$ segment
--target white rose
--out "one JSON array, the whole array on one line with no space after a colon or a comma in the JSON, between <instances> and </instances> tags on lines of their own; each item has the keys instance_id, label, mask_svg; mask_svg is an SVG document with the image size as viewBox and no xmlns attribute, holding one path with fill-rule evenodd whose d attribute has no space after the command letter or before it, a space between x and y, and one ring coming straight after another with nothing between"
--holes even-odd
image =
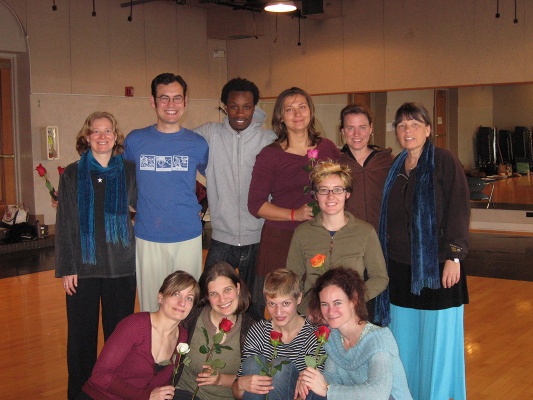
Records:
<instances>
[{"instance_id":1,"label":"white rose","mask_svg":"<svg viewBox=\"0 0 533 400\"><path fill-rule=\"evenodd\" d=\"M178 353L184 355L182 354L187 354L190 350L189 345L186 343L179 343L176 348Z\"/></svg>"}]
</instances>

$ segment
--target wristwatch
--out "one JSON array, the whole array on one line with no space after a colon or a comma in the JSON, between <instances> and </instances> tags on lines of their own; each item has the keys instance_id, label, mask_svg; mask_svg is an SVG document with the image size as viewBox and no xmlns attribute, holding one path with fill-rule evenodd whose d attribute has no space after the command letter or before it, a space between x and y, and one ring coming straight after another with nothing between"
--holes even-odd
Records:
<instances>
[{"instance_id":1,"label":"wristwatch","mask_svg":"<svg viewBox=\"0 0 533 400\"><path fill-rule=\"evenodd\" d=\"M453 261L453 262L458 264L460 262L459 258L449 258L449 260Z\"/></svg>"}]
</instances>

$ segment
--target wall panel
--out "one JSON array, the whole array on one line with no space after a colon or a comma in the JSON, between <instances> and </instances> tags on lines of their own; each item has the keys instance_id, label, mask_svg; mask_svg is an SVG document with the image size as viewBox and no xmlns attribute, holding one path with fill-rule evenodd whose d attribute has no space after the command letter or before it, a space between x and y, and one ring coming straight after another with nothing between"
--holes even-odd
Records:
<instances>
[{"instance_id":1,"label":"wall panel","mask_svg":"<svg viewBox=\"0 0 533 400\"><path fill-rule=\"evenodd\" d=\"M151 96L150 84L154 77L164 72L179 73L178 46L178 14L182 9L175 4L162 2L153 2L145 5L144 22L144 36L143 43L146 53L144 63L141 67L145 68L145 85L138 90L135 87L135 93L144 96Z\"/></svg>"},{"instance_id":2,"label":"wall panel","mask_svg":"<svg viewBox=\"0 0 533 400\"><path fill-rule=\"evenodd\" d=\"M72 70L72 93L100 94L105 95L110 93L111 83L110 36L110 25L116 23L110 17L109 2L98 3L96 17L91 16L92 10L92 2L71 2L70 7L71 60Z\"/></svg>"},{"instance_id":3,"label":"wall panel","mask_svg":"<svg viewBox=\"0 0 533 400\"><path fill-rule=\"evenodd\" d=\"M344 88L357 88L357 91L374 91L384 87L383 77L385 73L383 30L383 3L379 1L369 0L344 2L344 16L343 20L344 40Z\"/></svg>"},{"instance_id":4,"label":"wall panel","mask_svg":"<svg viewBox=\"0 0 533 400\"><path fill-rule=\"evenodd\" d=\"M207 98L209 92L208 73L207 50L208 52L207 35L207 23L205 10L188 7L180 7L178 11L178 44L179 72L190 87L190 91L189 95L196 99Z\"/></svg>"},{"instance_id":5,"label":"wall panel","mask_svg":"<svg viewBox=\"0 0 533 400\"><path fill-rule=\"evenodd\" d=\"M70 25L69 24L70 12L68 3L63 3L55 12L51 10L51 3L40 0L26 0L28 12L28 29L31 69L31 83L33 92L70 93L72 88L71 67Z\"/></svg>"},{"instance_id":6,"label":"wall panel","mask_svg":"<svg viewBox=\"0 0 533 400\"><path fill-rule=\"evenodd\" d=\"M342 92L344 87L344 76L343 45L337 45L331 46L332 43L338 44L343 44L342 18L335 18L326 20L306 20L305 23L307 27L305 63L306 63L306 83L304 87L309 93L318 93L323 92L324 80L328 83L328 93Z\"/></svg>"}]
</instances>

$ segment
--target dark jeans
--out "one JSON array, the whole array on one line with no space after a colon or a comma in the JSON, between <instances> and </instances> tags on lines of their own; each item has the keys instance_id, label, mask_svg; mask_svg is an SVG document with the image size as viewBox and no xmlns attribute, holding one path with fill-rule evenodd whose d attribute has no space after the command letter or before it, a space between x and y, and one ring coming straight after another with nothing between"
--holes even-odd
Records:
<instances>
[{"instance_id":1,"label":"dark jeans","mask_svg":"<svg viewBox=\"0 0 533 400\"><path fill-rule=\"evenodd\" d=\"M327 398L327 396L321 396L314 393L315 392L310 391L308 395L306 396L306 400L326 400Z\"/></svg>"},{"instance_id":2,"label":"dark jeans","mask_svg":"<svg viewBox=\"0 0 533 400\"><path fill-rule=\"evenodd\" d=\"M135 275L121 278L94 278L78 279L78 285L73 296L66 295L66 300L68 327L67 352L68 382L68 399L75 399L80 394L82 387L91 375L97 356L97 347L100 305L102 305L102 321L104 336L104 341L108 339L119 322L125 317L134 312L136 289L136 277Z\"/></svg>"},{"instance_id":3,"label":"dark jeans","mask_svg":"<svg viewBox=\"0 0 533 400\"><path fill-rule=\"evenodd\" d=\"M268 400L289 400L294 398L297 380L299 375L299 373L295 365L291 362L288 364L283 365L280 371L276 373L273 379L272 384L275 388L268 393ZM245 375L259 375L261 371L261 367L257 362L254 356L250 356L244 360L242 374ZM261 400L266 399L266 395L245 392L242 400ZM283 361L291 361L287 358L283 357L279 357L274 360L274 365L276 366ZM262 355L257 355L265 365L269 361Z\"/></svg>"},{"instance_id":4,"label":"dark jeans","mask_svg":"<svg viewBox=\"0 0 533 400\"><path fill-rule=\"evenodd\" d=\"M190 392L182 389L180 388L176 388L175 391L174 395L173 400L192 400L193 393ZM200 398L196 396L194 396L194 400L200 400Z\"/></svg>"},{"instance_id":5,"label":"dark jeans","mask_svg":"<svg viewBox=\"0 0 533 400\"><path fill-rule=\"evenodd\" d=\"M238 269L239 275L251 292L254 288L254 283L256 272L256 259L259 248L259 243L243 246L237 246L231 245L212 239L211 240L211 244L206 258L205 265L206 268L218 262L225 262ZM254 311L254 306L253 303L250 307L250 311ZM257 315L258 318L264 318L264 315Z\"/></svg>"}]
</instances>

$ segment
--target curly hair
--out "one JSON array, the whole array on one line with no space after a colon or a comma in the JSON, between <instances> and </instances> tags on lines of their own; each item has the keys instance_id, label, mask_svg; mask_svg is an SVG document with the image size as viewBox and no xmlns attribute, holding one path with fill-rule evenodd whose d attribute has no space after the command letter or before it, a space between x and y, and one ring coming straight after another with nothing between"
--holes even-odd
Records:
<instances>
[{"instance_id":1,"label":"curly hair","mask_svg":"<svg viewBox=\"0 0 533 400\"><path fill-rule=\"evenodd\" d=\"M319 144L321 140L320 133L315 130L315 108L311 96L304 90L296 87L292 87L285 90L277 97L273 111L272 122L272 128L278 137L275 142L279 144L286 141L286 148L289 148L289 141L288 132L284 122L283 123L284 109L284 101L289 97L299 95L303 96L306 100L310 110L310 122L308 128L308 138L311 146Z\"/></svg>"},{"instance_id":2,"label":"curly hair","mask_svg":"<svg viewBox=\"0 0 533 400\"><path fill-rule=\"evenodd\" d=\"M308 311L313 320L317 322L324 322L324 318L321 312L320 301L320 294L325 287L334 285L340 288L355 305L355 312L361 321L368 321L368 313L365 300L366 285L356 270L343 267L337 267L328 270L316 280L315 284L310 293L310 299Z\"/></svg>"},{"instance_id":3,"label":"curly hair","mask_svg":"<svg viewBox=\"0 0 533 400\"><path fill-rule=\"evenodd\" d=\"M320 161L315 165L310 173L310 179L312 184L313 190L316 190L319 184L332 175L336 175L342 180L344 187L346 191L351 193L353 188L352 185L352 180L351 169L347 165L343 165L329 159Z\"/></svg>"},{"instance_id":4,"label":"curly hair","mask_svg":"<svg viewBox=\"0 0 533 400\"><path fill-rule=\"evenodd\" d=\"M123 145L125 137L118 127L118 123L115 117L111 113L103 111L96 111L89 115L86 119L81 129L76 137L76 149L79 155L80 155L90 149L90 144L87 139L92 133L92 125L95 120L105 118L111 122L113 131L116 135L115 144L112 151L113 156L124 152L124 147Z\"/></svg>"},{"instance_id":5,"label":"curly hair","mask_svg":"<svg viewBox=\"0 0 533 400\"><path fill-rule=\"evenodd\" d=\"M240 289L238 304L237 308L235 312L236 315L244 313L249 307L251 299L251 295L246 285L232 266L225 262L219 262L205 268L199 280L200 290L200 299L199 306L203 306L209 303L208 285L219 277L225 277L231 280L235 286L239 285Z\"/></svg>"},{"instance_id":6,"label":"curly hair","mask_svg":"<svg viewBox=\"0 0 533 400\"><path fill-rule=\"evenodd\" d=\"M230 92L234 91L241 92L252 92L254 105L257 105L260 95L258 87L252 82L248 80L243 78L238 77L230 80L225 84L222 90L220 99L223 104L227 106L228 97Z\"/></svg>"}]
</instances>

